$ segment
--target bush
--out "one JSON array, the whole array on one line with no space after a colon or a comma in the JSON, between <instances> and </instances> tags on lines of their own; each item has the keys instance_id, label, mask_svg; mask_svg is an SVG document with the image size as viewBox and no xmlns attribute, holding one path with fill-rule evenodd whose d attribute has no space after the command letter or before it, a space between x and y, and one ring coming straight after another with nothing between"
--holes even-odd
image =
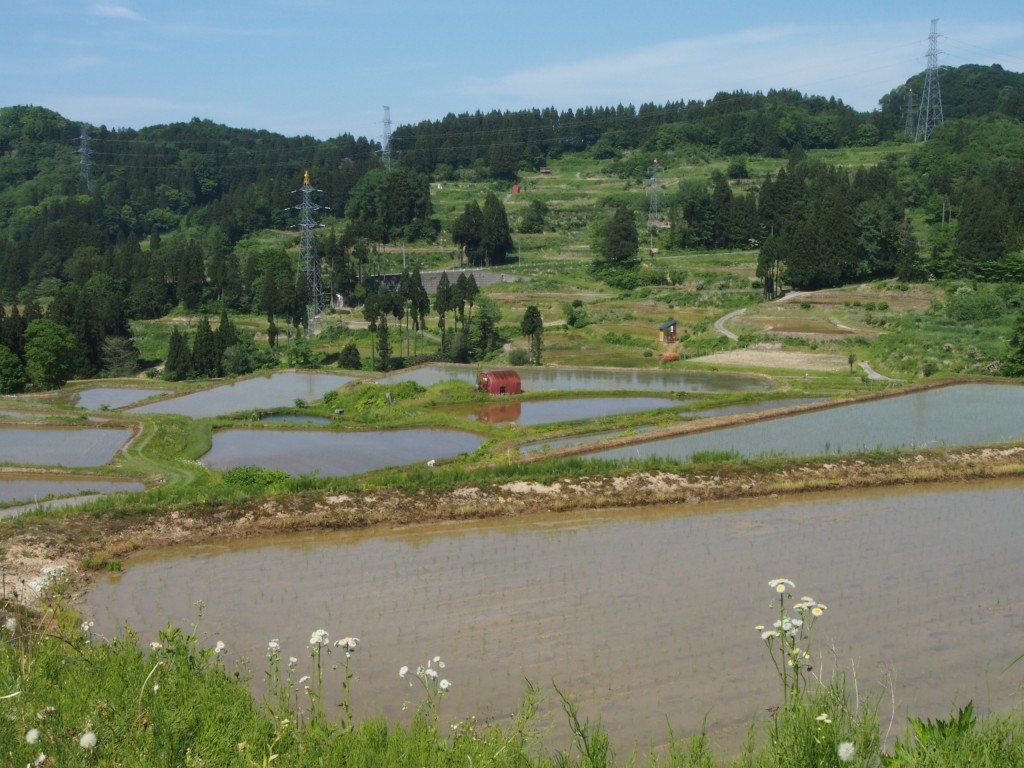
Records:
<instances>
[{"instance_id":1,"label":"bush","mask_svg":"<svg viewBox=\"0 0 1024 768\"><path fill-rule=\"evenodd\" d=\"M529 353L525 350L517 348L510 351L508 359L510 365L517 366L529 365L531 361Z\"/></svg>"},{"instance_id":2,"label":"bush","mask_svg":"<svg viewBox=\"0 0 1024 768\"><path fill-rule=\"evenodd\" d=\"M967 323L998 319L1006 313L1006 305L1003 299L994 291L986 287L980 287L974 290L964 287L948 296L945 309L948 317L956 322Z\"/></svg>"},{"instance_id":3,"label":"bush","mask_svg":"<svg viewBox=\"0 0 1024 768\"><path fill-rule=\"evenodd\" d=\"M361 357L357 345L353 342L349 342L342 350L339 355L338 361L338 365L342 368L353 370L360 370L362 367Z\"/></svg>"}]
</instances>

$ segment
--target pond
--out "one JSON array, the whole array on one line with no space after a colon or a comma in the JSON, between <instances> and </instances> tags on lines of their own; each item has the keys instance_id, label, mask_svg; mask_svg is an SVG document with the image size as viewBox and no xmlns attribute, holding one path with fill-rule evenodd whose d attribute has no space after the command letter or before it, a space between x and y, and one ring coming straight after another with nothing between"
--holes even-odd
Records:
<instances>
[{"instance_id":1,"label":"pond","mask_svg":"<svg viewBox=\"0 0 1024 768\"><path fill-rule=\"evenodd\" d=\"M76 391L71 401L74 406L91 410L100 410L105 406L109 409L116 409L131 405L147 398L169 394L171 390L159 389L96 387Z\"/></svg>"},{"instance_id":2,"label":"pond","mask_svg":"<svg viewBox=\"0 0 1024 768\"><path fill-rule=\"evenodd\" d=\"M861 698L879 696L883 725L892 710L884 682L889 672L895 681L896 732L905 716L946 717L954 704L1006 710L1015 705L1021 674L1002 670L1022 651L1024 590L1018 559L1024 481L822 494L757 501L594 511L383 529L305 534L177 548L130 558L123 574L103 577L85 601L100 633L111 637L129 623L144 647L168 623L189 627L196 619L195 601L204 600L203 643L224 640L233 660L254 659L253 679L260 684L267 641L279 637L283 655L302 658L297 674L309 674L308 638L314 629L327 628L332 640L352 634L364 643L354 657L353 701L356 715L402 718L402 703L416 696L397 676L397 669L441 654L453 687L442 711L442 725L469 715L504 720L516 706L526 678L541 686L545 722L558 724L547 736L560 748L569 744L552 682L579 700L582 717L603 719L619 755L666 739L668 723L684 738L698 731L706 715L709 735L729 753L738 753L750 725L781 699L777 679L754 626L772 623L770 579L784 576L796 582L796 595L810 595L829 606L814 631L814 663L828 675L834 668L831 649L852 682L854 666ZM337 676L325 675L325 702L339 700Z\"/></svg>"},{"instance_id":3,"label":"pond","mask_svg":"<svg viewBox=\"0 0 1024 768\"><path fill-rule=\"evenodd\" d=\"M112 480L102 478L67 476L9 475L0 473L0 502L34 502L51 497L91 494L107 494L121 491L138 492L145 489L144 483L134 481Z\"/></svg>"},{"instance_id":4,"label":"pond","mask_svg":"<svg viewBox=\"0 0 1024 768\"><path fill-rule=\"evenodd\" d=\"M131 430L120 428L64 428L43 426L25 427L11 427L0 425L0 462L21 465L49 465L73 467L85 467L98 466L108 463L131 436Z\"/></svg>"},{"instance_id":5,"label":"pond","mask_svg":"<svg viewBox=\"0 0 1024 768\"><path fill-rule=\"evenodd\" d=\"M597 398L562 399L543 401L525 401L496 399L488 404L453 408L456 413L468 413L476 421L488 423L515 423L525 426L580 420L682 406L685 402L668 398L640 397Z\"/></svg>"},{"instance_id":6,"label":"pond","mask_svg":"<svg viewBox=\"0 0 1024 768\"><path fill-rule=\"evenodd\" d=\"M193 418L209 417L247 410L292 406L297 398L309 402L321 399L326 393L342 386L354 377L325 373L280 372L272 374L243 380L133 408L131 412L146 413L179 414Z\"/></svg>"},{"instance_id":7,"label":"pond","mask_svg":"<svg viewBox=\"0 0 1024 768\"><path fill-rule=\"evenodd\" d=\"M245 466L256 466L266 469L279 469L294 475L316 472L326 476L346 476L392 466L397 466L434 459L440 460L475 451L483 442L482 438L465 432L435 429L415 429L362 432L298 431L237 429L227 429L214 432L212 448L202 459L203 464L213 469L224 470Z\"/></svg>"},{"instance_id":8,"label":"pond","mask_svg":"<svg viewBox=\"0 0 1024 768\"><path fill-rule=\"evenodd\" d=\"M770 455L810 455L833 454L879 449L916 448L996 443L1024 439L1024 387L1015 385L966 384L939 388L762 421L695 434L646 442L586 454L595 458L638 458L650 456L668 456L686 462L694 453L708 451L734 451L747 458Z\"/></svg>"},{"instance_id":9,"label":"pond","mask_svg":"<svg viewBox=\"0 0 1024 768\"><path fill-rule=\"evenodd\" d=\"M546 390L608 390L629 389L680 392L748 392L769 390L773 386L767 378L755 375L717 372L646 369L597 369L558 367L528 367L516 369L525 391ZM447 380L459 380L474 384L480 368L475 366L445 365L430 365L401 372L379 379L383 383L411 380L425 386Z\"/></svg>"}]
</instances>

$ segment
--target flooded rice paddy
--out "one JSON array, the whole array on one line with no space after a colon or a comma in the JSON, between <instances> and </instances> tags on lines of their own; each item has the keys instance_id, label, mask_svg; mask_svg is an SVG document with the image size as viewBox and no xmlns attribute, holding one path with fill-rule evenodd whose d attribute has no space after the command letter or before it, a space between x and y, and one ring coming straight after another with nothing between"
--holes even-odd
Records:
<instances>
[{"instance_id":1,"label":"flooded rice paddy","mask_svg":"<svg viewBox=\"0 0 1024 768\"><path fill-rule=\"evenodd\" d=\"M459 413L466 413L474 420L487 423L514 423L527 426L598 418L665 408L680 407L684 402L668 398L646 397L597 397L538 401L501 401L452 409Z\"/></svg>"},{"instance_id":2,"label":"flooded rice paddy","mask_svg":"<svg viewBox=\"0 0 1024 768\"><path fill-rule=\"evenodd\" d=\"M136 481L121 481L83 477L23 476L2 474L0 478L0 502L36 502L51 497L60 497L87 494L107 494L121 491L134 492L145 490L144 484Z\"/></svg>"},{"instance_id":3,"label":"flooded rice paddy","mask_svg":"<svg viewBox=\"0 0 1024 768\"><path fill-rule=\"evenodd\" d=\"M266 469L278 469L296 475L318 472L323 475L343 476L433 459L440 460L475 451L483 442L483 438L467 433L451 430L419 429L367 432L290 431L272 430L228 429L214 433L212 448L202 459L203 464L213 469L224 470L245 466L256 466Z\"/></svg>"},{"instance_id":4,"label":"flooded rice paddy","mask_svg":"<svg viewBox=\"0 0 1024 768\"><path fill-rule=\"evenodd\" d=\"M78 407L93 410L122 408L136 403L147 398L169 394L171 390L158 389L101 387L95 387L80 390L74 394L72 404Z\"/></svg>"},{"instance_id":5,"label":"flooded rice paddy","mask_svg":"<svg viewBox=\"0 0 1024 768\"><path fill-rule=\"evenodd\" d=\"M217 386L209 389L132 408L131 412L175 414L196 418L209 417L248 410L292 406L298 398L309 402L320 399L328 392L342 386L352 380L351 376L321 373L281 372Z\"/></svg>"},{"instance_id":6,"label":"flooded rice paddy","mask_svg":"<svg viewBox=\"0 0 1024 768\"><path fill-rule=\"evenodd\" d=\"M820 455L878 449L917 448L998 443L1024 438L1024 386L1010 385L966 384L911 393L884 399L838 406L833 408L673 438L662 439L613 449L595 451L587 456L604 459L667 456L686 462L694 453L708 451L734 451L747 458L769 455Z\"/></svg>"},{"instance_id":7,"label":"flooded rice paddy","mask_svg":"<svg viewBox=\"0 0 1024 768\"><path fill-rule=\"evenodd\" d=\"M454 687L442 710L442 725L469 715L504 720L515 708L527 678L542 688L544 722L556 724L546 737L563 749L569 742L551 682L580 700L582 717L601 718L619 752L665 741L669 724L681 738L698 731L706 716L709 735L727 753L738 752L751 722L765 719L765 708L780 702L777 679L754 627L774 620L768 579L784 576L796 582L796 595L810 595L829 606L814 631L816 664L828 674L836 664L857 682L860 697L880 695L883 729L891 710L889 680L900 733L905 715L940 717L972 698L980 710L1010 708L1020 684L1020 670L1002 671L1021 650L1024 598L1018 555L1024 484L1019 480L724 503L596 511L363 531L313 533L164 550L129 559L125 573L104 578L85 600L100 633L114 635L128 622L145 645L169 622L188 627L196 620L195 601L204 600L203 644L224 640L233 660L252 659L254 680L261 681L267 641L280 638L283 656L300 658L298 674L309 674L306 643L315 628L363 639L354 661L353 703L359 719L378 713L401 719L403 701L419 699L397 676L398 668L441 654ZM326 675L325 703L341 697L336 676Z\"/></svg>"},{"instance_id":8,"label":"flooded rice paddy","mask_svg":"<svg viewBox=\"0 0 1024 768\"><path fill-rule=\"evenodd\" d=\"M50 465L70 467L94 467L108 463L131 436L131 430L116 428L64 428L44 426L24 427L0 426L0 463L23 465Z\"/></svg>"},{"instance_id":9,"label":"flooded rice paddy","mask_svg":"<svg viewBox=\"0 0 1024 768\"><path fill-rule=\"evenodd\" d=\"M676 392L714 392L719 393L768 391L772 386L769 379L757 375L703 371L665 371L653 369L605 369L531 367L516 369L525 391L546 390L605 390L628 389ZM451 365L430 365L378 379L382 383L412 380L424 386L447 380L457 380L475 384L479 369L473 366Z\"/></svg>"}]
</instances>

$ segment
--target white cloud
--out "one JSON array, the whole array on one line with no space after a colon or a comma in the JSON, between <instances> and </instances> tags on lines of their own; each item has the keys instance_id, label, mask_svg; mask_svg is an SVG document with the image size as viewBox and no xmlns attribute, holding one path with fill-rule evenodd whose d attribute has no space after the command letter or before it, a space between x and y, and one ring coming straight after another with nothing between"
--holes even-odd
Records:
<instances>
[{"instance_id":1,"label":"white cloud","mask_svg":"<svg viewBox=\"0 0 1024 768\"><path fill-rule=\"evenodd\" d=\"M90 12L94 15L103 17L135 21L144 21L144 17L129 7L122 5L99 3L95 3L90 6Z\"/></svg>"},{"instance_id":2,"label":"white cloud","mask_svg":"<svg viewBox=\"0 0 1024 768\"><path fill-rule=\"evenodd\" d=\"M883 95L926 67L927 39L916 25L889 23L839 27L779 25L756 28L720 35L682 39L636 49L534 67L464 80L455 86L457 99L471 99L485 109L492 105L552 105L562 107L709 99L721 91L790 88L809 94L838 98L860 110L872 110ZM970 35L972 42L984 37L991 47L1007 43L1017 36L1005 28ZM1003 52L1008 66L1014 62L1008 51Z\"/></svg>"}]
</instances>

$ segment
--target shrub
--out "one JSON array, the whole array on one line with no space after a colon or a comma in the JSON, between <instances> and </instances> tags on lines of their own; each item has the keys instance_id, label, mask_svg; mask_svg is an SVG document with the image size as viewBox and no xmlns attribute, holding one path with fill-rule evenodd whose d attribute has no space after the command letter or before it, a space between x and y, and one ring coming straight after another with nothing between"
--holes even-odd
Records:
<instances>
[{"instance_id":1,"label":"shrub","mask_svg":"<svg viewBox=\"0 0 1024 768\"><path fill-rule=\"evenodd\" d=\"M510 351L508 359L510 365L517 366L529 365L531 361L529 353L525 350L517 348Z\"/></svg>"}]
</instances>

